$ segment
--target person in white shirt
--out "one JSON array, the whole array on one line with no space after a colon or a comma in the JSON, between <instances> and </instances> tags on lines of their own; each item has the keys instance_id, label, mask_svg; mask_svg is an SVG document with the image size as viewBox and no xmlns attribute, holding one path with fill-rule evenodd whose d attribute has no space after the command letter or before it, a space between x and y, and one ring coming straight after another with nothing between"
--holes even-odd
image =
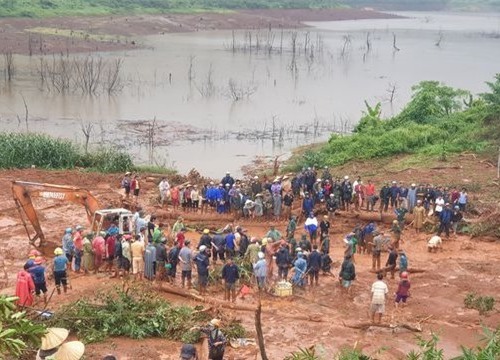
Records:
<instances>
[{"instance_id":1,"label":"person in white shirt","mask_svg":"<svg viewBox=\"0 0 500 360\"><path fill-rule=\"evenodd\" d=\"M442 211L445 204L445 201L442 196L439 196L435 201L435 211L434 215L437 217L439 217L439 216Z\"/></svg>"},{"instance_id":2,"label":"person in white shirt","mask_svg":"<svg viewBox=\"0 0 500 360\"><path fill-rule=\"evenodd\" d=\"M382 281L383 277L383 273L377 273L377 280L372 285L371 291L372 295L371 304L371 319L374 324L375 322L375 315L378 315L378 323L380 323L383 315L385 311L385 307L386 297L388 292L388 288L385 282Z\"/></svg>"},{"instance_id":3,"label":"person in white shirt","mask_svg":"<svg viewBox=\"0 0 500 360\"><path fill-rule=\"evenodd\" d=\"M428 247L428 251L431 252L436 251L441 248L442 244L442 238L436 235L432 237L431 238L428 242L427 247Z\"/></svg>"},{"instance_id":4,"label":"person in white shirt","mask_svg":"<svg viewBox=\"0 0 500 360\"><path fill-rule=\"evenodd\" d=\"M159 187L160 197L161 206L163 207L164 203L167 201L170 196L170 185L167 180L166 178L162 178L162 179L158 186Z\"/></svg>"}]
</instances>

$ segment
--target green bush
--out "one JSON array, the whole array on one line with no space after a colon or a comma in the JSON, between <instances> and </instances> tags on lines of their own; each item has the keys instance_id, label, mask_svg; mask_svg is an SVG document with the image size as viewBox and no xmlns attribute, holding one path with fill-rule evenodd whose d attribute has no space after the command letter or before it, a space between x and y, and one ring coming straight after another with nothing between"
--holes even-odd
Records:
<instances>
[{"instance_id":1,"label":"green bush","mask_svg":"<svg viewBox=\"0 0 500 360\"><path fill-rule=\"evenodd\" d=\"M160 337L183 342L196 343L200 338L200 332L190 330L193 326L205 324L210 318L207 313L198 311L202 308L186 306L174 306L160 297L156 292L144 287L136 287L125 291L116 288L114 292L99 293L93 298L84 298L64 306L54 317L50 322L51 326L58 326L67 328L76 333L80 339L88 343L103 341L109 337L123 336L136 339L140 339L152 337ZM221 329L230 339L234 336L245 337L245 331L238 322L233 321Z\"/></svg>"},{"instance_id":2,"label":"green bush","mask_svg":"<svg viewBox=\"0 0 500 360\"><path fill-rule=\"evenodd\" d=\"M77 146L68 140L50 137L51 136L35 133L0 133L0 168L8 169L15 168L29 168L33 166L48 169L71 169L75 167L83 167L102 172L120 172L131 169L133 165L131 157L127 154L113 148L101 148L97 150L86 154Z\"/></svg>"},{"instance_id":3,"label":"green bush","mask_svg":"<svg viewBox=\"0 0 500 360\"><path fill-rule=\"evenodd\" d=\"M479 296L475 293L468 293L464 300L464 304L466 308L470 309L474 309L478 310L480 314L485 314L493 309L495 304L495 299L490 296Z\"/></svg>"},{"instance_id":4,"label":"green bush","mask_svg":"<svg viewBox=\"0 0 500 360\"><path fill-rule=\"evenodd\" d=\"M20 133L0 133L0 154L3 154L0 158L0 168L28 168L33 165L44 168L70 168L74 167L80 156L78 149L71 141L53 138L46 135L31 133L22 134Z\"/></svg>"},{"instance_id":5,"label":"green bush","mask_svg":"<svg viewBox=\"0 0 500 360\"><path fill-rule=\"evenodd\" d=\"M78 164L83 167L92 169L100 172L111 173L122 172L131 169L133 165L131 157L127 154L113 148L101 148L96 151L90 152L81 156Z\"/></svg>"},{"instance_id":6,"label":"green bush","mask_svg":"<svg viewBox=\"0 0 500 360\"><path fill-rule=\"evenodd\" d=\"M425 81L413 87L414 93L411 100L399 114L387 120L380 119L380 105L371 108L365 101L366 109L359 124L352 135L343 136L336 134L332 134L327 144L318 150L305 152L295 163L296 169L306 166L338 166L353 160L367 160L401 154L421 154L438 157L444 161L449 154L469 151L480 152L500 138L498 120L500 116L500 76L496 76L496 82L488 83L492 93L481 94L480 99L473 99L467 91L451 88L434 81Z\"/></svg>"}]
</instances>

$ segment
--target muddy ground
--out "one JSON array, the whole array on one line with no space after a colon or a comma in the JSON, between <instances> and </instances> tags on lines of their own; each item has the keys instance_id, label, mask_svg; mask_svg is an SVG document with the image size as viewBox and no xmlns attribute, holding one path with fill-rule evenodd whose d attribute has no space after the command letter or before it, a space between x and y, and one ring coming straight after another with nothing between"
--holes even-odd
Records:
<instances>
[{"instance_id":1,"label":"muddy ground","mask_svg":"<svg viewBox=\"0 0 500 360\"><path fill-rule=\"evenodd\" d=\"M444 242L444 250L435 254L426 253L427 234L415 235L410 227L403 232L404 245L411 268L424 271L411 275L412 293L408 307L401 311L396 311L389 300L384 324L405 324L422 327L422 333L416 333L400 327L394 328L369 327L363 330L351 329L349 325L367 322L371 283L375 280L371 271L371 258L367 255L356 255L357 278L352 298L342 297L336 277L322 275L319 287L298 292L291 298L276 298L268 295L263 298L263 327L269 359L278 360L298 347L321 346L327 354L333 354L344 346L355 346L378 359L401 359L409 351L416 348L416 335L429 336L431 331L438 333L447 358L458 355L460 345L473 346L479 343L482 325L494 327L500 323L499 307L487 315L479 315L477 311L464 308L463 300L468 292L496 296L500 291L500 255L497 242L460 235ZM0 252L5 264L5 276L2 293L13 293L15 274L24 262L30 248L9 190L11 180L25 180L48 183L77 185L91 190L104 206L117 206L120 202L119 175L104 175L74 171L49 171L31 169L0 172ZM425 169L415 166L407 166L404 157L385 164L358 164L339 170L339 175L350 174L373 178L378 186L381 180L392 179L440 184L469 184L471 197L476 204L484 203L498 188L494 185L496 170L489 164L471 156L459 156L442 163L429 163ZM114 353L121 359L177 359L180 343L156 339L139 341L119 338L87 346L87 359L99 359L103 354ZM86 222L84 209L76 205L46 200L36 200L35 204L44 230L52 248L58 244L65 228ZM50 308L56 312L59 306L82 296L90 296L97 290L110 289L121 282L102 275L72 275L72 289L67 296L53 296ZM335 265L333 273L337 275L343 249L342 238L355 224L355 219L342 213L333 224L331 252ZM159 210L155 203L156 185L151 182L143 182L141 202L149 212L166 215L165 221L171 223L176 214ZM255 338L254 313L222 309L224 314L241 320L251 338ZM188 225L210 225L220 228L231 219L211 216L189 215ZM227 359L258 359L256 346L230 350ZM270 222L237 222L249 230L249 234L260 236L266 232ZM173 303L193 304L197 302L177 296L162 294ZM254 294L244 300L238 299L237 304L252 305L257 302ZM391 296L397 285L396 280L387 279ZM215 288L211 288L211 297L222 299L222 294ZM191 231L187 237L197 242L200 235ZM283 233L287 223L279 222L278 227ZM322 321L303 320L305 315Z\"/></svg>"},{"instance_id":2,"label":"muddy ground","mask_svg":"<svg viewBox=\"0 0 500 360\"><path fill-rule=\"evenodd\" d=\"M209 30L250 29L285 28L294 28L305 27L304 21L323 21L392 18L397 16L378 12L350 9L336 9L314 10L290 9L292 10L244 10L227 13L166 14L162 15L83 17L66 17L37 19L21 18L10 18L0 19L0 53L9 52L28 55L53 54L64 54L78 52L108 51L134 49L141 46L140 37L146 35Z\"/></svg>"}]
</instances>

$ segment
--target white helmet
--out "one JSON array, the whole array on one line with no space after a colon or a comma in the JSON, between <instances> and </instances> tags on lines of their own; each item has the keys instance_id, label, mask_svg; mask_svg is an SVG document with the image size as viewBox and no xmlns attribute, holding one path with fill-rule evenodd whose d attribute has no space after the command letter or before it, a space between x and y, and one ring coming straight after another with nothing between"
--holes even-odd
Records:
<instances>
[{"instance_id":1,"label":"white helmet","mask_svg":"<svg viewBox=\"0 0 500 360\"><path fill-rule=\"evenodd\" d=\"M258 258L260 259L264 259L265 255L263 252L258 252Z\"/></svg>"},{"instance_id":2,"label":"white helmet","mask_svg":"<svg viewBox=\"0 0 500 360\"><path fill-rule=\"evenodd\" d=\"M207 248L205 245L201 245L199 249L200 252L204 252Z\"/></svg>"}]
</instances>

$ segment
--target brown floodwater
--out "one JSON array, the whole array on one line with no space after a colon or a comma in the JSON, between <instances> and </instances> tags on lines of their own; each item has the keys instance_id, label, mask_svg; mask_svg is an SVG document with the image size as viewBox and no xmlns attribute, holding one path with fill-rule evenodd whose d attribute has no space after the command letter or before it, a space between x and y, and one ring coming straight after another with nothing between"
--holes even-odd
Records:
<instances>
[{"instance_id":1,"label":"brown floodwater","mask_svg":"<svg viewBox=\"0 0 500 360\"><path fill-rule=\"evenodd\" d=\"M123 59L121 74L123 88L112 95L100 88L92 97L77 91L58 92L41 83L39 71L40 57L16 56L16 73L13 81L0 80L0 129L11 131L38 131L84 143L81 124L92 124L91 146L115 145L129 151L138 163L151 162L175 167L183 173L194 167L207 176L217 177L228 171L239 175L241 166L248 163L256 156L288 155L294 147L327 139L332 131L349 132L359 119L366 99L370 104L383 103L383 116L389 116L400 110L410 98L411 86L423 80L436 80L477 93L488 90L483 82L492 80L495 73L500 72L500 14L400 13L410 18L311 23L311 28L294 30L264 29L251 32L251 52L248 32L242 31L231 31L217 31L147 36L138 41L144 48L132 51L94 54L108 61L119 58ZM148 150L147 128L154 118L153 154ZM29 109L29 121L26 125L23 96ZM394 86L396 90L391 104L389 91ZM393 48L394 34L396 38L397 51ZM296 35L295 57L292 42ZM52 63L52 55L45 58Z\"/></svg>"}]
</instances>

